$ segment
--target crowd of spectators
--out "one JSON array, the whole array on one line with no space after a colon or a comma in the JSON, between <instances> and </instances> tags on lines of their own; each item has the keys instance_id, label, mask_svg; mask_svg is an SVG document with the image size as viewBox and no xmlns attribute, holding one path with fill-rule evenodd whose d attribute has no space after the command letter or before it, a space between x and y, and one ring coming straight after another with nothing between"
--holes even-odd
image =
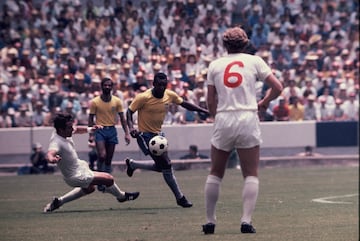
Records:
<instances>
[{"instance_id":1,"label":"crowd of spectators","mask_svg":"<svg viewBox=\"0 0 360 241\"><path fill-rule=\"evenodd\" d=\"M355 0L312 0L251 0L247 1L227 0L147 0L141 1L103 0L99 1L61 0L8 0L2 3L0 17L0 127L50 126L53 113L59 110L68 111L76 115L78 124L86 125L89 100L100 93L100 80L109 75L114 82L114 94L121 98L126 108L136 94L150 88L154 74L160 71L166 73L170 79L169 87L185 98L197 104L206 106L206 78L208 64L214 59L225 54L221 43L222 33L229 27L239 25L245 29L257 52L271 67L284 86L283 94L274 101L265 113L259 113L262 121L299 121L303 120L332 121L359 120L359 2ZM213 121L209 117L180 109L176 106L169 106L165 124L205 123ZM256 85L260 99L267 90L267 86L260 82Z\"/></svg>"}]
</instances>

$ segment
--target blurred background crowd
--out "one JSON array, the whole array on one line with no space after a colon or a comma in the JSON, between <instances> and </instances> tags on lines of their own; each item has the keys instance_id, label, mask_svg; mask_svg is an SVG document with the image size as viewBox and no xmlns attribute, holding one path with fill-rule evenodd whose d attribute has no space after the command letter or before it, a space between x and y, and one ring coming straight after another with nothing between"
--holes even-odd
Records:
<instances>
[{"instance_id":1,"label":"blurred background crowd","mask_svg":"<svg viewBox=\"0 0 360 241\"><path fill-rule=\"evenodd\" d=\"M226 54L222 45L222 34L228 27L239 26L245 29L258 55L269 64L278 78L283 82L284 90L281 96L272 102L267 111L259 114L262 121L358 121L359 111L359 2L355 0L252 0L248 1L226 0L146 0L142 1L102 0L43 0L2 0L0 15L0 128L39 126L49 126L54 112L61 110L75 114L78 124L87 125L89 100L101 93L100 82L103 77L110 76L114 83L114 94L122 99L125 110L135 95L151 87L154 74L159 71L168 74L170 88L186 99L206 108L206 83L207 67L212 60ZM185 110L175 105L170 107L164 124L208 123L213 121L208 116ZM258 98L262 98L268 87L259 81L257 85Z\"/></svg>"}]
</instances>

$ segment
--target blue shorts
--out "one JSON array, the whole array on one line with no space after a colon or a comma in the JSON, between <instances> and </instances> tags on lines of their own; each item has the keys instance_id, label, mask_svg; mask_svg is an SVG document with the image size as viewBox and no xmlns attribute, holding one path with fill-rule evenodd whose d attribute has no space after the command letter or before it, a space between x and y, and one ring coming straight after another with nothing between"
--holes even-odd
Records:
<instances>
[{"instance_id":1,"label":"blue shorts","mask_svg":"<svg viewBox=\"0 0 360 241\"><path fill-rule=\"evenodd\" d=\"M167 152L160 156L155 156L150 153L148 145L150 141L154 136L158 135L165 136L163 132L157 133L145 132L141 132L137 138L137 141L140 148L145 155L150 155L154 161L157 169L157 171L166 170L171 169L172 165L170 160L167 154Z\"/></svg>"},{"instance_id":2,"label":"blue shorts","mask_svg":"<svg viewBox=\"0 0 360 241\"><path fill-rule=\"evenodd\" d=\"M106 143L117 144L118 144L117 130L116 130L115 126L105 126L101 129L97 129L95 132L95 140L96 142L100 142L102 141Z\"/></svg>"},{"instance_id":3,"label":"blue shorts","mask_svg":"<svg viewBox=\"0 0 360 241\"><path fill-rule=\"evenodd\" d=\"M140 148L145 155L149 155L150 153L148 145L150 141L154 136L159 135L164 136L164 133L161 132L161 133L142 132L141 132L137 138L137 142Z\"/></svg>"}]
</instances>

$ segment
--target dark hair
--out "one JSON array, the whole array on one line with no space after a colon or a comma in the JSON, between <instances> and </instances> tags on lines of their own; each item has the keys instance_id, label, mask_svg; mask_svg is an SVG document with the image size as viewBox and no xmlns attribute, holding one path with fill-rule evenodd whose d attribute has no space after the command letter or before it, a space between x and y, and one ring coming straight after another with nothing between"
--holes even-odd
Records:
<instances>
[{"instance_id":1,"label":"dark hair","mask_svg":"<svg viewBox=\"0 0 360 241\"><path fill-rule=\"evenodd\" d=\"M314 149L310 146L308 145L306 147L305 145L305 150L306 152L310 152Z\"/></svg>"},{"instance_id":2,"label":"dark hair","mask_svg":"<svg viewBox=\"0 0 360 241\"><path fill-rule=\"evenodd\" d=\"M104 77L101 81L101 86L103 86L106 81L111 81L111 83L113 83L111 79L108 77Z\"/></svg>"},{"instance_id":3,"label":"dark hair","mask_svg":"<svg viewBox=\"0 0 360 241\"><path fill-rule=\"evenodd\" d=\"M190 150L191 150L195 152L199 151L198 150L198 149L197 145L191 145L189 146Z\"/></svg>"},{"instance_id":4,"label":"dark hair","mask_svg":"<svg viewBox=\"0 0 360 241\"><path fill-rule=\"evenodd\" d=\"M154 83L162 82L163 81L167 82L168 81L167 76L165 73L159 72L155 74L154 79Z\"/></svg>"},{"instance_id":5,"label":"dark hair","mask_svg":"<svg viewBox=\"0 0 360 241\"><path fill-rule=\"evenodd\" d=\"M65 129L66 127L66 123L70 121L73 121L74 118L73 117L71 114L63 112L59 112L61 113L57 113L54 119L54 128L57 129Z\"/></svg>"}]
</instances>

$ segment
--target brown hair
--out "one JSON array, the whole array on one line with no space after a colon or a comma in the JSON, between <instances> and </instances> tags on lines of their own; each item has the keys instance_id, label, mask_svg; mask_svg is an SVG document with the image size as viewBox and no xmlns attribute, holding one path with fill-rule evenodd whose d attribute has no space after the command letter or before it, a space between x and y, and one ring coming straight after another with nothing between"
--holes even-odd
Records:
<instances>
[{"instance_id":1,"label":"brown hair","mask_svg":"<svg viewBox=\"0 0 360 241\"><path fill-rule=\"evenodd\" d=\"M229 53L236 53L240 52L248 45L249 41L248 37L246 33L242 28L238 27L234 27L229 29L224 32L223 37L223 44Z\"/></svg>"}]
</instances>

